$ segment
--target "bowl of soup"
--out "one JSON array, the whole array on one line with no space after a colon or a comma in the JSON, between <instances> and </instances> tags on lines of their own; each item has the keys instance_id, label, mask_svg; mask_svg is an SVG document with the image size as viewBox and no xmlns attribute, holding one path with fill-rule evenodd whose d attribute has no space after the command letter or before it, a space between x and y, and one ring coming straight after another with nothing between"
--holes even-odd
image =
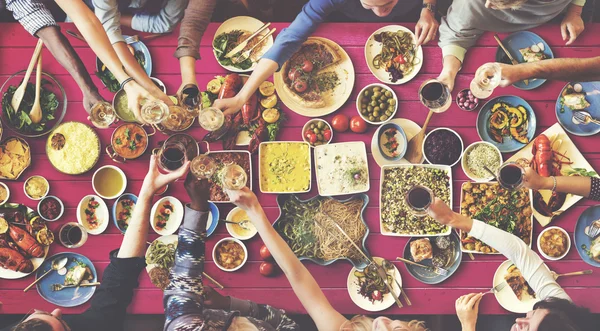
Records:
<instances>
[{"instance_id":1,"label":"bowl of soup","mask_svg":"<svg viewBox=\"0 0 600 331\"><path fill-rule=\"evenodd\" d=\"M213 252L213 260L217 266L219 268L224 271L231 272L238 270L246 263L248 254L247 249L243 243L243 242L236 238L228 237L229 238L224 238L218 241L214 247Z\"/></svg>"},{"instance_id":2,"label":"bowl of soup","mask_svg":"<svg viewBox=\"0 0 600 331\"><path fill-rule=\"evenodd\" d=\"M234 207L227 216L226 220L231 222L240 223L244 221L248 221L249 222L244 222L243 227L237 224L226 223L227 230L232 237L242 240L246 240L250 239L256 235L257 230L253 224L250 220L246 212L242 209L238 207Z\"/></svg>"},{"instance_id":3,"label":"bowl of soup","mask_svg":"<svg viewBox=\"0 0 600 331\"><path fill-rule=\"evenodd\" d=\"M136 123L126 123L117 127L114 131L111 137L111 144L106 147L106 151L110 158L117 162L123 163L127 160L135 159L144 154L148 146L148 137L154 134L156 132L147 133L143 127Z\"/></svg>"},{"instance_id":4,"label":"bowl of soup","mask_svg":"<svg viewBox=\"0 0 600 331\"><path fill-rule=\"evenodd\" d=\"M125 190L127 183L126 177L123 171L118 167L110 165L106 165L99 168L94 174L92 178L92 184L94 192L103 199L114 199L121 195Z\"/></svg>"}]
</instances>

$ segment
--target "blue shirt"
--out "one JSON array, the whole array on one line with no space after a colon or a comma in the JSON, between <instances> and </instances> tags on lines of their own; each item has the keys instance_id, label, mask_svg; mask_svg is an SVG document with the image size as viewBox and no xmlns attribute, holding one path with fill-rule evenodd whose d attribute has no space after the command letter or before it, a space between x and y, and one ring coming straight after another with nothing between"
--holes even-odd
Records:
<instances>
[{"instance_id":1,"label":"blue shirt","mask_svg":"<svg viewBox=\"0 0 600 331\"><path fill-rule=\"evenodd\" d=\"M304 7L292 23L278 35L273 46L266 53L263 57L277 62L280 67L293 55L316 29L320 23L324 21L331 13L338 11L351 19L364 22L399 22L408 20L415 21L419 18L410 18L405 16L413 12L421 6L423 0L400 0L392 10L386 17L378 17L372 10L364 8L360 0L310 0Z\"/></svg>"}]
</instances>

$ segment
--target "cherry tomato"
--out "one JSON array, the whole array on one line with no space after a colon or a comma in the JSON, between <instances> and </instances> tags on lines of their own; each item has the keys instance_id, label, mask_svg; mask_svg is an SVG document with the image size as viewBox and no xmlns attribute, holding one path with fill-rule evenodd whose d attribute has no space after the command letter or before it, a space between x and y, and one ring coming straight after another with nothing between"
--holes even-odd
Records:
<instances>
[{"instance_id":1,"label":"cherry tomato","mask_svg":"<svg viewBox=\"0 0 600 331\"><path fill-rule=\"evenodd\" d=\"M298 79L302 76L304 72L300 69L294 68L288 72L288 77L292 82Z\"/></svg>"},{"instance_id":2,"label":"cherry tomato","mask_svg":"<svg viewBox=\"0 0 600 331\"><path fill-rule=\"evenodd\" d=\"M273 260L273 258L270 252L266 246L267 245L262 245L262 246L260 249L260 254L261 258L265 261L269 261Z\"/></svg>"},{"instance_id":3,"label":"cherry tomato","mask_svg":"<svg viewBox=\"0 0 600 331\"><path fill-rule=\"evenodd\" d=\"M406 63L406 61L403 56L404 55L397 55L399 56L395 57L393 61L397 63L402 64Z\"/></svg>"},{"instance_id":4,"label":"cherry tomato","mask_svg":"<svg viewBox=\"0 0 600 331\"><path fill-rule=\"evenodd\" d=\"M311 72L313 69L313 63L308 60L306 60L303 62L302 69L304 72Z\"/></svg>"},{"instance_id":5,"label":"cherry tomato","mask_svg":"<svg viewBox=\"0 0 600 331\"><path fill-rule=\"evenodd\" d=\"M324 132L323 130L323 135L325 142L329 141L331 138L331 130L325 130Z\"/></svg>"},{"instance_id":6,"label":"cherry tomato","mask_svg":"<svg viewBox=\"0 0 600 331\"><path fill-rule=\"evenodd\" d=\"M367 129L367 125L365 121L359 116L354 116L353 118L352 116L350 123L350 130L356 133L364 133Z\"/></svg>"},{"instance_id":7,"label":"cherry tomato","mask_svg":"<svg viewBox=\"0 0 600 331\"><path fill-rule=\"evenodd\" d=\"M305 91L306 91L307 87L308 87L306 81L302 80L304 79L299 79L294 82L294 88L297 92L301 93Z\"/></svg>"},{"instance_id":8,"label":"cherry tomato","mask_svg":"<svg viewBox=\"0 0 600 331\"><path fill-rule=\"evenodd\" d=\"M315 132L310 131L306 130L308 131L305 133L306 140L307 139L310 144L315 144L317 140L317 135L313 133Z\"/></svg>"},{"instance_id":9,"label":"cherry tomato","mask_svg":"<svg viewBox=\"0 0 600 331\"><path fill-rule=\"evenodd\" d=\"M273 263L267 262L262 262L260 265L259 270L262 275L267 277L272 276L275 272L275 266Z\"/></svg>"},{"instance_id":10,"label":"cherry tomato","mask_svg":"<svg viewBox=\"0 0 600 331\"><path fill-rule=\"evenodd\" d=\"M341 114L337 114L332 120L332 124L331 122L333 129L337 132L344 132L348 130L349 126L349 118L345 115Z\"/></svg>"}]
</instances>

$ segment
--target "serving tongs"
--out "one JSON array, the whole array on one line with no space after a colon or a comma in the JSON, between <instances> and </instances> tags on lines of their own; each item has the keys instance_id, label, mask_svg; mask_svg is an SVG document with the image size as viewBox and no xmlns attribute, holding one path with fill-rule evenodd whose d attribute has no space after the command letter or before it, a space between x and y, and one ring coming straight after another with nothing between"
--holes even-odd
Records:
<instances>
[{"instance_id":1,"label":"serving tongs","mask_svg":"<svg viewBox=\"0 0 600 331\"><path fill-rule=\"evenodd\" d=\"M255 37L259 34L265 29L269 27L271 23L269 22L267 23L266 23L257 30L251 35L243 41L240 43L233 49L225 55L226 58L230 58L234 55L242 51L247 45L251 39Z\"/></svg>"},{"instance_id":2,"label":"serving tongs","mask_svg":"<svg viewBox=\"0 0 600 331\"><path fill-rule=\"evenodd\" d=\"M501 48L507 56L513 65L518 65L519 63L512 55L504 45L497 34L495 34L494 37L497 42ZM529 80L528 79L524 79L526 80L523 80L524 84L527 85L529 84Z\"/></svg>"}]
</instances>

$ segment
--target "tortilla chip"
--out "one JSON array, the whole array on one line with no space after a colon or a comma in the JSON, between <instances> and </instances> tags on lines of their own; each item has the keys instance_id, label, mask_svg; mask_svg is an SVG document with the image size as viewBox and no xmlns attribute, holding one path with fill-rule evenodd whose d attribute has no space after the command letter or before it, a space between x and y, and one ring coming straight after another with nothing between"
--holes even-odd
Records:
<instances>
[{"instance_id":1,"label":"tortilla chip","mask_svg":"<svg viewBox=\"0 0 600 331\"><path fill-rule=\"evenodd\" d=\"M9 141L6 146L7 151L12 154L23 156L25 155L25 150L23 145L19 140L15 139L10 141Z\"/></svg>"}]
</instances>

